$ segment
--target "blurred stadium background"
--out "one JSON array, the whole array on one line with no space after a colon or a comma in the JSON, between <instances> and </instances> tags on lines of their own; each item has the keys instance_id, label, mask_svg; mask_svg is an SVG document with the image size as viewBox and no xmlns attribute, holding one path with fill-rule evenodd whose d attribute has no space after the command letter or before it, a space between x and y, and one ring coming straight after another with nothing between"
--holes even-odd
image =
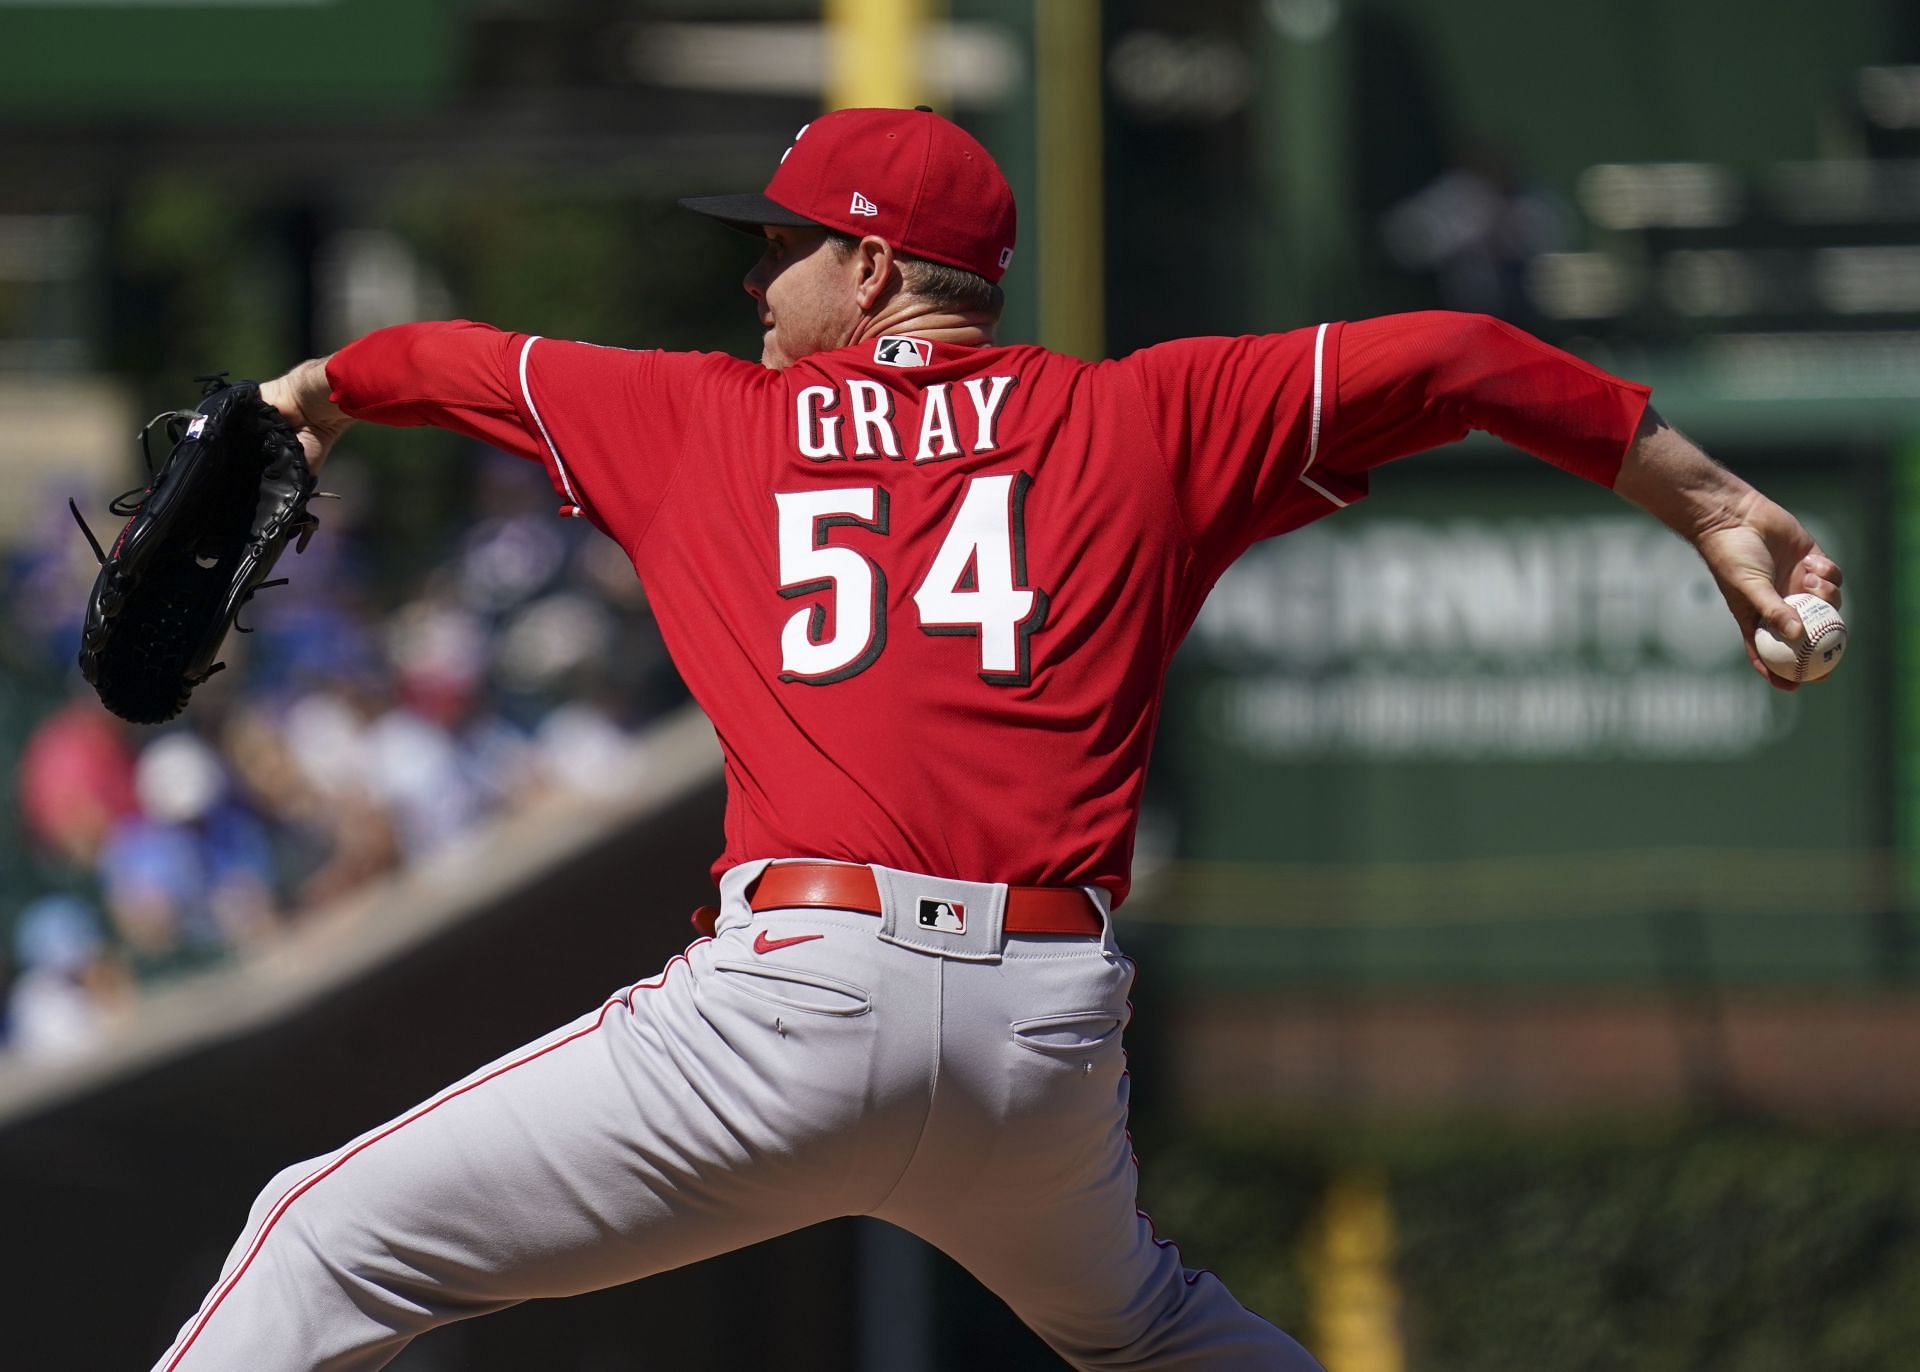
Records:
<instances>
[{"instance_id":1,"label":"blurred stadium background","mask_svg":"<svg viewBox=\"0 0 1920 1372\"><path fill-rule=\"evenodd\" d=\"M177 726L135 733L100 712L70 664L92 561L62 504L94 510L142 476L131 434L208 370L263 376L387 322L452 314L614 344L756 351L743 244L671 208L674 196L759 185L794 130L826 104L932 102L979 133L1015 181L1024 220L1005 333L1093 357L1185 334L1263 331L1413 307L1487 310L1654 387L1663 412L1799 512L1847 567L1853 660L1825 687L1786 697L1752 680L1689 553L1626 506L1485 442L1388 470L1367 505L1253 553L1223 581L1178 664L1124 933L1144 966L1132 1036L1144 1203L1189 1252L1345 1372L1908 1370L1920 1345L1919 703L1908 635L1920 586L1920 10L1905 0L1626 0L1583 6L1520 0L630 0L0 0L0 656L0 741L9 762L0 862L7 1043L0 1051L0 1186L9 1367L145 1367L199 1299L258 1186L647 971L680 945L719 831L715 761L617 551L556 520L539 473L446 435L355 430L330 470L326 528ZM404 1369L1025 1369L1058 1365L952 1265L877 1225L845 1222L629 1288L437 1332L395 1364Z\"/></svg>"}]
</instances>

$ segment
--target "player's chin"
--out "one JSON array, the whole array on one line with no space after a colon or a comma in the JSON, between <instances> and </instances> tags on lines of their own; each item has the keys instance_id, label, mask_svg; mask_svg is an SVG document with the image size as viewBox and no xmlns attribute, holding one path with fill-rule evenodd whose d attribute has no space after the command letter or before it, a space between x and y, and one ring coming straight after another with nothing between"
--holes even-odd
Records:
<instances>
[{"instance_id":1,"label":"player's chin","mask_svg":"<svg viewBox=\"0 0 1920 1372\"><path fill-rule=\"evenodd\" d=\"M763 335L761 359L763 366L772 369L783 369L791 360L780 345L774 328L768 328Z\"/></svg>"}]
</instances>

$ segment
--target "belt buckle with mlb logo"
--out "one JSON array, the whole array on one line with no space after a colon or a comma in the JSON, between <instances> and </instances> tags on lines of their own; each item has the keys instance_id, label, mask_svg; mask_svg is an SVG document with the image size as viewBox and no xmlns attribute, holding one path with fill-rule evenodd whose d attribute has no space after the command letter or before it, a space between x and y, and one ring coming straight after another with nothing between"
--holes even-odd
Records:
<instances>
[{"instance_id":1,"label":"belt buckle with mlb logo","mask_svg":"<svg viewBox=\"0 0 1920 1372\"><path fill-rule=\"evenodd\" d=\"M918 923L920 927L948 933L959 934L964 933L966 926L965 906L960 903L946 900L921 899L918 904Z\"/></svg>"}]
</instances>

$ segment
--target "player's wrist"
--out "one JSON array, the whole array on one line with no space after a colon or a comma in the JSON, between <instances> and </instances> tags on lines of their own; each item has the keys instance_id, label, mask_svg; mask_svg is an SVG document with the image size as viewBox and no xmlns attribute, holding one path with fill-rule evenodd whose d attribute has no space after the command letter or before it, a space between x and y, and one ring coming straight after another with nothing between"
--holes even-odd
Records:
<instances>
[{"instance_id":1,"label":"player's wrist","mask_svg":"<svg viewBox=\"0 0 1920 1372\"><path fill-rule=\"evenodd\" d=\"M311 469L317 471L325 462L334 443L354 421L331 400L331 385L326 372L326 359L315 359L303 363L279 377L261 384L260 391L262 401L274 409L294 428Z\"/></svg>"},{"instance_id":2,"label":"player's wrist","mask_svg":"<svg viewBox=\"0 0 1920 1372\"><path fill-rule=\"evenodd\" d=\"M353 421L331 400L331 385L326 372L326 358L305 361L282 375L261 384L261 398L294 426L337 431Z\"/></svg>"},{"instance_id":3,"label":"player's wrist","mask_svg":"<svg viewBox=\"0 0 1920 1372\"><path fill-rule=\"evenodd\" d=\"M1771 504L1760 492L1742 479L1716 466L1716 470L1722 479L1707 487L1690 492L1683 521L1674 527L1696 549L1714 536L1738 529L1759 529Z\"/></svg>"}]
</instances>

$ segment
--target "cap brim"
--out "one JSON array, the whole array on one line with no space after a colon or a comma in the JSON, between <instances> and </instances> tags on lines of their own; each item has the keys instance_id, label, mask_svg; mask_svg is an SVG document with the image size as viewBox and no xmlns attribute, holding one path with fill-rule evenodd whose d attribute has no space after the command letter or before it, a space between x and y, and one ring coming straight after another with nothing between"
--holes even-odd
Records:
<instances>
[{"instance_id":1,"label":"cap brim","mask_svg":"<svg viewBox=\"0 0 1920 1372\"><path fill-rule=\"evenodd\" d=\"M819 227L818 223L781 206L759 192L735 195L680 198L678 202L682 207L717 220L733 228L756 235L767 225L794 227Z\"/></svg>"}]
</instances>

